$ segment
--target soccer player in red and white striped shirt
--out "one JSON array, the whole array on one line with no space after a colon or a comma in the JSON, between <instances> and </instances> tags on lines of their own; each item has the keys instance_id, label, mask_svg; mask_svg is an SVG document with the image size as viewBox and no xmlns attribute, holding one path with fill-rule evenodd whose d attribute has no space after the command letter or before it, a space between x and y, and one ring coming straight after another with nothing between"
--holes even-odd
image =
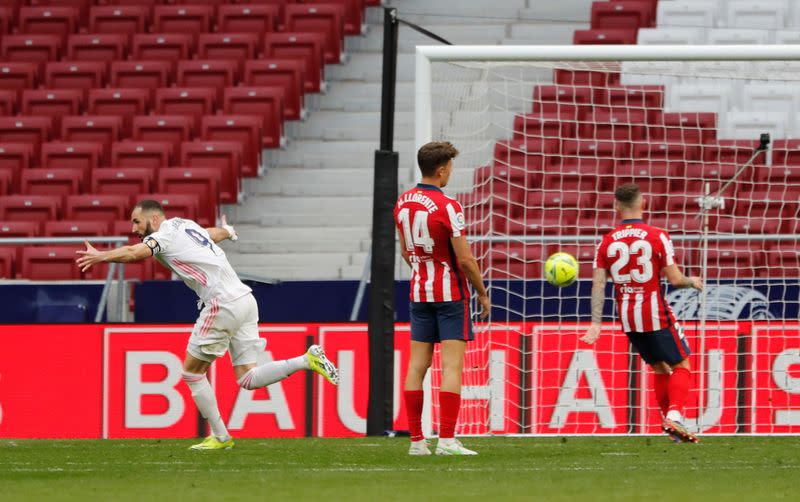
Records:
<instances>
[{"instance_id":1,"label":"soccer player in red and white striped shirt","mask_svg":"<svg viewBox=\"0 0 800 502\"><path fill-rule=\"evenodd\" d=\"M623 184L615 190L616 209L622 220L618 226L605 235L597 248L594 266L592 297L592 324L581 339L590 345L600 336L607 270L611 275L621 324L631 343L646 363L651 366L655 374L654 392L663 416L662 428L675 441L697 442L697 438L682 425L683 409L687 400L691 377L689 359L690 352L682 330L663 294L660 278L663 274L673 287L702 289L703 285L699 277L686 277L675 263L673 245L666 231L646 224L642 218L646 202L636 184Z\"/></svg>"},{"instance_id":2,"label":"soccer player in red and white striped shirt","mask_svg":"<svg viewBox=\"0 0 800 502\"><path fill-rule=\"evenodd\" d=\"M453 436L460 408L460 395L463 364L466 342L473 339L469 302L470 296L467 281L472 284L482 308L481 317L487 318L491 306L477 262L472 254L464 234L465 222L462 207L456 200L444 194L441 189L449 180L458 151L448 142L433 142L425 145L418 151L418 164L422 174L422 182L399 196L394 213L403 257L413 271L410 286L411 350L404 393L411 436L410 455L431 455L421 429L421 417L423 405L423 381L432 360L434 344L441 343L442 377L440 391L440 423L439 440L436 450L436 455L476 455L474 451L466 448Z\"/></svg>"}]
</instances>

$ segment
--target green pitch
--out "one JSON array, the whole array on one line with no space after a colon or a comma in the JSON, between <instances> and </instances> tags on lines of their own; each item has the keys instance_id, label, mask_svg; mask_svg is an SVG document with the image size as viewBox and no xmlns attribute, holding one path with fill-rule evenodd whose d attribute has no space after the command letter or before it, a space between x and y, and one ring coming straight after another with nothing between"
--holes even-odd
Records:
<instances>
[{"instance_id":1,"label":"green pitch","mask_svg":"<svg viewBox=\"0 0 800 502\"><path fill-rule=\"evenodd\" d=\"M664 437L634 438L466 438L464 444L479 451L478 457L407 457L407 439L370 438L350 439L239 439L234 451L188 452L188 440L62 441L0 440L0 500L125 500L136 501L219 500L360 501L405 500L681 500L798 500L800 438L704 438L702 445L671 445Z\"/></svg>"}]
</instances>

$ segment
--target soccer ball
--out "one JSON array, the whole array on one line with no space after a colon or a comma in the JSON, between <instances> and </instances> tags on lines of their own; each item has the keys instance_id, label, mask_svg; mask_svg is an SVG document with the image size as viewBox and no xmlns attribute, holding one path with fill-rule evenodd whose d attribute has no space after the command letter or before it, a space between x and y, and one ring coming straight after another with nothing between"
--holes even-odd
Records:
<instances>
[{"instance_id":1,"label":"soccer ball","mask_svg":"<svg viewBox=\"0 0 800 502\"><path fill-rule=\"evenodd\" d=\"M565 287L570 285L577 279L579 267L577 260L573 256L568 253L562 252L557 252L550 256L545 263L544 270L546 280L553 286L561 287Z\"/></svg>"}]
</instances>

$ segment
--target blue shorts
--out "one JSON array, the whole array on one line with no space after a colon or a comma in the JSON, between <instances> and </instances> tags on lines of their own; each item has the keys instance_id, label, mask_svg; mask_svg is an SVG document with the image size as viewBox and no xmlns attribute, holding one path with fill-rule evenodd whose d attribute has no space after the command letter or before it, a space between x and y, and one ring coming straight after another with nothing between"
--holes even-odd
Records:
<instances>
[{"instance_id":1,"label":"blue shorts","mask_svg":"<svg viewBox=\"0 0 800 502\"><path fill-rule=\"evenodd\" d=\"M685 339L682 328L677 324L657 331L647 332L634 332L626 333L632 345L646 363L649 365L660 362L665 362L671 366L678 364L689 356L691 352Z\"/></svg>"},{"instance_id":2,"label":"blue shorts","mask_svg":"<svg viewBox=\"0 0 800 502\"><path fill-rule=\"evenodd\" d=\"M470 341L474 339L473 331L470 316L470 310L468 301L452 301L448 302L410 302L411 338L414 341L429 343L438 343L442 340L459 340Z\"/></svg>"}]
</instances>

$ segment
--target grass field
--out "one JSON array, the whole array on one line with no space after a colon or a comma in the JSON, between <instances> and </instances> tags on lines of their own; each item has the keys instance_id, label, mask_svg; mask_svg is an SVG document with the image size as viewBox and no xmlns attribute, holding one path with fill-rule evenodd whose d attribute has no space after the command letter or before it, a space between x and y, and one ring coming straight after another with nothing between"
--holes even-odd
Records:
<instances>
[{"instance_id":1,"label":"grass field","mask_svg":"<svg viewBox=\"0 0 800 502\"><path fill-rule=\"evenodd\" d=\"M407 457L407 439L371 438L347 439L240 439L232 451L188 452L190 440L62 441L0 440L0 500L147 500L289 500L293 501L430 500L727 500L799 500L800 438L705 438L701 445L672 445L663 438L468 438L463 442L481 453L476 457Z\"/></svg>"}]
</instances>

